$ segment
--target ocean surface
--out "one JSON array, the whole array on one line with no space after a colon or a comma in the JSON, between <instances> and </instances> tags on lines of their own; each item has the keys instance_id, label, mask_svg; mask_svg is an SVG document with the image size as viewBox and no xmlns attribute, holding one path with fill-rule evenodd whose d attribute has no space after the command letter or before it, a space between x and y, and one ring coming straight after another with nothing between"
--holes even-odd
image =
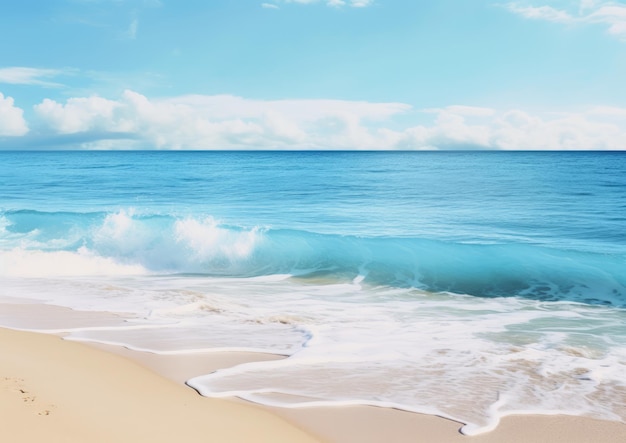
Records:
<instances>
[{"instance_id":1,"label":"ocean surface","mask_svg":"<svg viewBox=\"0 0 626 443\"><path fill-rule=\"evenodd\" d=\"M474 434L491 430L502 416L515 413L571 414L626 422L626 152L148 152L0 152L0 300L26 300L90 311L109 311L125 315L126 323L63 329L69 339L119 344L135 349L171 354L231 350L245 350L289 355L288 359L242 365L193 378L188 383L206 396L238 396L252 401L287 407L333 404L371 404L439 415L464 422L463 433Z\"/></svg>"}]
</instances>

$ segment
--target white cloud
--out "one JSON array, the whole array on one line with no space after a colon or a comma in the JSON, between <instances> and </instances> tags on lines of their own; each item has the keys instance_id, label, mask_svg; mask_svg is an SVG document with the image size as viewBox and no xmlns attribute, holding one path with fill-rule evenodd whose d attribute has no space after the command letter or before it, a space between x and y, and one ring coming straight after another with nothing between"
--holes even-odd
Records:
<instances>
[{"instance_id":1,"label":"white cloud","mask_svg":"<svg viewBox=\"0 0 626 443\"><path fill-rule=\"evenodd\" d=\"M609 106L598 106L591 108L587 113L592 116L600 116L604 118L609 118L622 119L626 120L626 108L621 108Z\"/></svg>"},{"instance_id":2,"label":"white cloud","mask_svg":"<svg viewBox=\"0 0 626 443\"><path fill-rule=\"evenodd\" d=\"M577 11L575 12L557 8L547 5L541 6L525 6L518 3L509 3L505 5L507 9L526 18L568 24L600 24L608 26L608 33L626 41L626 5L611 2L592 0L581 0Z\"/></svg>"},{"instance_id":3,"label":"white cloud","mask_svg":"<svg viewBox=\"0 0 626 443\"><path fill-rule=\"evenodd\" d=\"M23 117L23 110L15 106L13 98L9 97L6 97L0 92L0 136L21 136L28 133L29 129Z\"/></svg>"},{"instance_id":4,"label":"white cloud","mask_svg":"<svg viewBox=\"0 0 626 443\"><path fill-rule=\"evenodd\" d=\"M279 8L276 4L266 3L262 3L261 6L262 8L271 9L279 9Z\"/></svg>"},{"instance_id":5,"label":"white cloud","mask_svg":"<svg viewBox=\"0 0 626 443\"><path fill-rule=\"evenodd\" d=\"M608 4L603 6L602 6L590 14L588 20L594 23L601 23L609 25L608 33L626 39L626 5L614 5Z\"/></svg>"},{"instance_id":6,"label":"white cloud","mask_svg":"<svg viewBox=\"0 0 626 443\"><path fill-rule=\"evenodd\" d=\"M274 7L278 7L275 3L287 3L305 4L324 3L328 6L333 7L339 7L348 6L358 8L366 7L372 5L374 2L374 0L273 0L276 2L274 3L263 3L262 6L268 8Z\"/></svg>"},{"instance_id":7,"label":"white cloud","mask_svg":"<svg viewBox=\"0 0 626 443\"><path fill-rule=\"evenodd\" d=\"M61 71L53 69L42 69L26 67L9 67L5 68L0 68L0 83L44 86L49 87L58 87L62 86L61 84L48 81L43 79L57 76L61 74Z\"/></svg>"},{"instance_id":8,"label":"white cloud","mask_svg":"<svg viewBox=\"0 0 626 443\"><path fill-rule=\"evenodd\" d=\"M96 96L85 98L70 98L65 105L60 104L53 100L45 99L42 103L35 106L35 110L38 115L42 116L49 125L54 128L56 133L68 134L91 131L111 131L115 132L116 128L111 124L114 120L114 111L121 106L119 103Z\"/></svg>"},{"instance_id":9,"label":"white cloud","mask_svg":"<svg viewBox=\"0 0 626 443\"><path fill-rule=\"evenodd\" d=\"M542 20L565 23L571 23L577 20L574 16L565 11L554 8L550 6L542 6L538 7L530 6L522 6L512 3L507 5L509 10L526 18Z\"/></svg>"},{"instance_id":10,"label":"white cloud","mask_svg":"<svg viewBox=\"0 0 626 443\"><path fill-rule=\"evenodd\" d=\"M188 95L162 100L163 103L184 105L202 112L205 117L218 119L239 117L248 118L259 117L269 110L289 116L294 119L301 121L305 120L312 121L332 115L351 114L356 115L360 118L379 121L388 119L394 115L408 111L412 106L400 103L375 103L363 101L350 101L326 99L294 100L252 100L230 95L217 95L213 96L197 95Z\"/></svg>"},{"instance_id":11,"label":"white cloud","mask_svg":"<svg viewBox=\"0 0 626 443\"><path fill-rule=\"evenodd\" d=\"M481 107L455 105L442 108L421 110L423 123L399 129L394 117L411 112L411 106L400 103L379 103L333 100L253 100L227 95L191 95L162 99L152 99L132 91L126 91L118 100L111 100L99 97L76 97L61 103L47 99L35 107L36 114L48 129L57 134L75 134L84 138L83 148L212 149L505 149L626 149L626 108L596 106L577 113L532 114L521 110L499 110Z\"/></svg>"},{"instance_id":12,"label":"white cloud","mask_svg":"<svg viewBox=\"0 0 626 443\"><path fill-rule=\"evenodd\" d=\"M533 115L521 110L496 111L470 114L465 111L464 107L452 106L438 110L434 124L417 126L404 130L396 146L408 149L432 148L451 149L483 148L490 149L529 150L626 150L626 109L596 107L580 113L562 113L543 116Z\"/></svg>"},{"instance_id":13,"label":"white cloud","mask_svg":"<svg viewBox=\"0 0 626 443\"><path fill-rule=\"evenodd\" d=\"M133 135L135 147L140 143L145 147L168 149L271 149L326 148L331 149L378 148L379 141L370 126L386 121L395 115L409 110L410 106L398 103L375 103L332 100L281 100L271 101L249 100L229 95L207 96L194 95L154 100L132 91L126 91L119 100L109 100L99 97L71 98L64 104L48 99L35 106L35 112L43 123L54 132L64 134L93 132L102 133L124 133Z\"/></svg>"}]
</instances>

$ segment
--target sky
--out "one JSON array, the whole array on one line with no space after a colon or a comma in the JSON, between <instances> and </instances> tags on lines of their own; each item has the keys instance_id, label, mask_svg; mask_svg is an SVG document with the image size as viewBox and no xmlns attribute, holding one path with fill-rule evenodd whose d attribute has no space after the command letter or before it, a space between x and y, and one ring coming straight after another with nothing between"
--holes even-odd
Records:
<instances>
[{"instance_id":1,"label":"sky","mask_svg":"<svg viewBox=\"0 0 626 443\"><path fill-rule=\"evenodd\" d=\"M425 149L626 150L626 1L589 0L317 0L0 0L0 149L299 149L362 150Z\"/></svg>"}]
</instances>

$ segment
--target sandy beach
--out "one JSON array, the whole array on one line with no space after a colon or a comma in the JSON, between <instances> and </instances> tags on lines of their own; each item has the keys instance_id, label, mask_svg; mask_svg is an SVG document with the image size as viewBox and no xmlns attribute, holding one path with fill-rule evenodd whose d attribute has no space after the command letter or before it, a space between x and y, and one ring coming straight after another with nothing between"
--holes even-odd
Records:
<instances>
[{"instance_id":1,"label":"sandy beach","mask_svg":"<svg viewBox=\"0 0 626 443\"><path fill-rule=\"evenodd\" d=\"M127 359L53 336L2 329L0 333L0 414L2 421L0 428L0 441L7 442L199 442L214 441L235 442L256 441L279 442L313 442L317 440L273 414L254 407L227 401L202 398L192 390L162 377Z\"/></svg>"},{"instance_id":2,"label":"sandy beach","mask_svg":"<svg viewBox=\"0 0 626 443\"><path fill-rule=\"evenodd\" d=\"M518 416L505 418L495 431L474 437L459 434L460 423L439 418L395 410L362 406L329 408L285 409L256 406L245 402L204 398L183 384L184 380L199 371L209 371L246 361L277 358L269 355L238 353L211 354L189 357L149 354L106 345L88 345L64 340L58 336L0 329L0 411L2 418L0 440L15 442L136 442L140 441L169 442L173 441L292 442L326 441L339 443L358 442L470 442L474 443L521 442L592 442L618 443L626 440L626 425L577 417L553 416Z\"/></svg>"}]
</instances>

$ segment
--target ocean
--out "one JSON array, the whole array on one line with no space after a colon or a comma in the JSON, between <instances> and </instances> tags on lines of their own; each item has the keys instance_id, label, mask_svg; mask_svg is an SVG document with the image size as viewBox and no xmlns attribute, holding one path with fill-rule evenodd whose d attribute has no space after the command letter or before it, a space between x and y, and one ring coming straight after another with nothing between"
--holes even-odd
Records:
<instances>
[{"instance_id":1,"label":"ocean","mask_svg":"<svg viewBox=\"0 0 626 443\"><path fill-rule=\"evenodd\" d=\"M6 326L66 334L67 339L115 344L165 355L239 350L287 355L287 359L244 364L193 378L187 383L205 396L236 396L255 402L292 408L315 405L367 404L437 415L464 422L463 432L471 436L494 428L502 416L513 414L569 414L626 422L626 152L174 152L150 151L11 152L0 152L0 301L60 305L80 311L106 311L124 315L125 322L50 329L0 316Z\"/></svg>"}]
</instances>

